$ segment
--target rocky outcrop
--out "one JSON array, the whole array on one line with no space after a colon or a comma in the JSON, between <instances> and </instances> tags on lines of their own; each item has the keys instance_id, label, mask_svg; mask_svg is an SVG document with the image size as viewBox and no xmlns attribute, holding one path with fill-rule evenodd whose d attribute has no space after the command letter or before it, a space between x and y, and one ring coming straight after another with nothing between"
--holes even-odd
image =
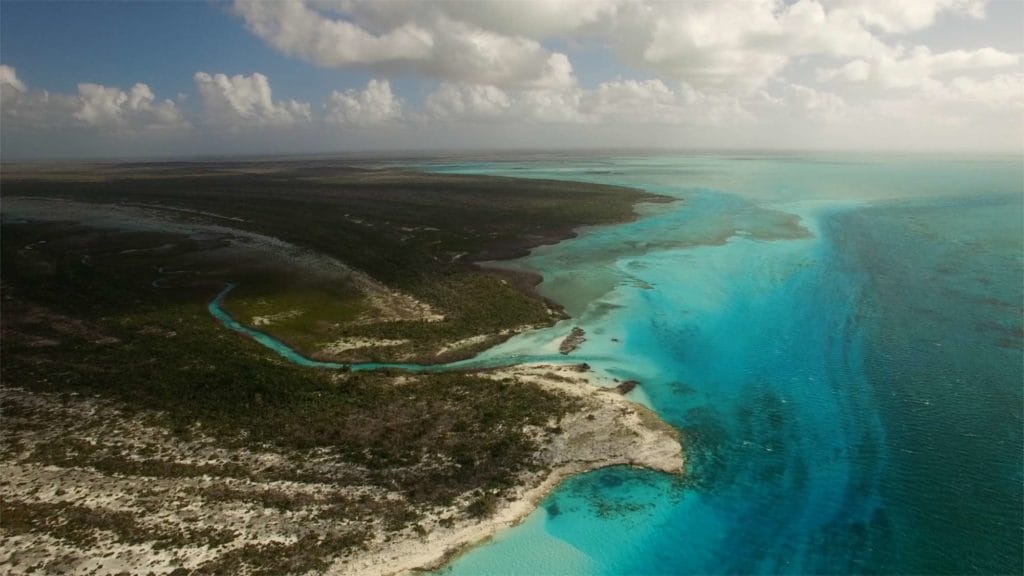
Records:
<instances>
[{"instance_id":1,"label":"rocky outcrop","mask_svg":"<svg viewBox=\"0 0 1024 576\"><path fill-rule=\"evenodd\" d=\"M625 395L629 393L641 383L635 380L626 380L618 385L615 389L619 394Z\"/></svg>"},{"instance_id":2,"label":"rocky outcrop","mask_svg":"<svg viewBox=\"0 0 1024 576\"><path fill-rule=\"evenodd\" d=\"M559 346L559 352L564 355L568 355L581 345L586 340L585 335L585 331L578 326L573 328L569 335L563 340Z\"/></svg>"},{"instance_id":3,"label":"rocky outcrop","mask_svg":"<svg viewBox=\"0 0 1024 576\"><path fill-rule=\"evenodd\" d=\"M421 521L431 529L427 535L394 539L342 564L334 564L332 572L382 576L438 569L465 550L492 537L495 532L516 525L527 517L552 490L568 477L603 467L622 465L641 467L673 474L683 474L684 460L677 431L650 410L625 398L614 389L592 383L593 373L580 373L578 366L520 365L489 372L490 377L532 382L551 390L568 394L580 402L580 409L563 417L556 427L536 432L546 436L540 458L548 470L531 474L513 494L499 505L493 516L481 521L464 520L445 528L432 519Z\"/></svg>"}]
</instances>

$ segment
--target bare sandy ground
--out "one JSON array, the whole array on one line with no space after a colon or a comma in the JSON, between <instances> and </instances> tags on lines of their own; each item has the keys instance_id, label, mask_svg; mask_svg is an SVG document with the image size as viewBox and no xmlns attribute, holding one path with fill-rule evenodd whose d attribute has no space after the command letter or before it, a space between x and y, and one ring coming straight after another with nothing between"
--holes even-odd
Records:
<instances>
[{"instance_id":1,"label":"bare sandy ground","mask_svg":"<svg viewBox=\"0 0 1024 576\"><path fill-rule=\"evenodd\" d=\"M402 339L388 339L357 337L345 337L337 340L328 344L321 349L320 354L333 356L348 351L370 348L389 347L398 346L407 344L410 340Z\"/></svg>"},{"instance_id":2,"label":"bare sandy ground","mask_svg":"<svg viewBox=\"0 0 1024 576\"><path fill-rule=\"evenodd\" d=\"M116 404L97 398L0 388L3 418L0 422L0 499L5 513L0 518L0 573L108 574L137 573L169 574L177 570L217 573L246 573L231 563L240 558L305 559L300 572L385 575L435 567L500 530L522 521L548 493L569 475L612 465L640 466L671 473L682 473L684 463L677 433L647 409L592 381L594 375L571 366L527 365L480 373L487 377L531 382L576 397L582 408L551 427L526 430L539 441L542 471L523 474L516 490L501 496L492 515L481 520L466 513L476 494L466 493L448 508L432 508L410 523L401 516L409 506L401 493L365 481L368 472L341 460L328 451L298 453L267 446L225 446L196 429L184 438L154 424L154 415L123 412ZM267 236L185 219L190 216L149 206L93 205L68 201L4 197L3 217L76 222L99 227L166 232L228 239L233 246L349 280L365 293L384 318L433 321L444 318L429 306L331 258ZM359 546L329 547L329 543L355 533L369 535ZM472 337L449 345L462 348L480 343ZM338 346L381 345L385 342L345 342Z\"/></svg>"},{"instance_id":3,"label":"bare sandy ground","mask_svg":"<svg viewBox=\"0 0 1024 576\"><path fill-rule=\"evenodd\" d=\"M569 476L596 469L617 465L642 467L673 474L683 474L684 462L677 432L648 409L630 401L613 390L590 382L591 375L577 370L575 366L523 365L490 372L492 378L510 378L534 382L548 389L567 393L583 402L585 408L560 421L561 432L545 449L543 456L550 470L526 479L514 498L505 501L492 517L482 521L463 521L447 529L435 524L427 535L395 540L365 555L332 566L332 573L374 575L379 576L408 573L414 570L439 568L463 551L486 541L497 532L522 522L550 492Z\"/></svg>"},{"instance_id":4,"label":"bare sandy ground","mask_svg":"<svg viewBox=\"0 0 1024 576\"><path fill-rule=\"evenodd\" d=\"M333 458L329 451L299 454L270 448L224 447L195 429L186 441L151 423L146 415L126 414L108 400L7 389L0 390L3 408L0 496L6 515L0 522L0 572L56 574L172 573L175 569L210 573L235 556L273 553L278 556L322 554L316 573L386 575L440 566L458 553L523 520L550 491L569 475L611 465L641 466L672 473L682 473L683 461L675 430L659 421L654 414L611 390L589 383L591 376L571 366L518 366L486 373L488 377L528 380L579 398L583 409L562 419L557 435L540 429L531 432L544 441L540 456L546 471L523 475L519 488L501 499L493 515L484 519L470 518L465 509L475 495L467 493L450 507L430 510L411 527L389 524L389 512L403 509L403 495L360 482L362 470ZM310 534L318 538L366 530L370 536L362 546L337 553L308 547ZM35 514L36 529L24 529L24 516ZM39 514L50 514L45 530L38 530Z\"/></svg>"}]
</instances>

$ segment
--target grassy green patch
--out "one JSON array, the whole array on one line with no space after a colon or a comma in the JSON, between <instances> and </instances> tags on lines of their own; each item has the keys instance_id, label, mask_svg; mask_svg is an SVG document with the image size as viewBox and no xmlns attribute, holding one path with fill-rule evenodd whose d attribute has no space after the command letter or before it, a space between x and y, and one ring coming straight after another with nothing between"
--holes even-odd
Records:
<instances>
[{"instance_id":1,"label":"grassy green patch","mask_svg":"<svg viewBox=\"0 0 1024 576\"><path fill-rule=\"evenodd\" d=\"M376 323L349 325L345 322L366 310L360 296L347 290L310 291L310 313L264 328L309 356L333 336L350 336L415 339L409 346L378 350L362 360L436 360L435 353L448 342L528 324L550 323L552 318L543 302L490 274L475 269L470 262L518 255L537 245L567 238L575 227L616 222L631 218L635 202L665 200L634 189L568 182L422 173L396 170L362 170L327 161L298 162L107 165L60 172L5 171L2 181L4 195L59 197L85 201L170 207L167 214L266 234L327 254L431 305L448 318L444 323ZM239 282L239 293L226 300L227 309L245 321L263 307L276 313L298 308L290 291Z\"/></svg>"},{"instance_id":2,"label":"grassy green patch","mask_svg":"<svg viewBox=\"0 0 1024 576\"><path fill-rule=\"evenodd\" d=\"M330 283L323 281L311 286L290 286L283 283L281 277L252 280L247 278L233 290L229 298L224 301L223 308L239 321L265 332L310 355L338 338L343 327L371 312L362 294L351 286L343 282Z\"/></svg>"},{"instance_id":3,"label":"grassy green patch","mask_svg":"<svg viewBox=\"0 0 1024 576\"><path fill-rule=\"evenodd\" d=\"M341 458L369 469L372 481L398 489L418 503L446 503L466 490L481 487L500 489L512 485L518 472L531 467L537 446L523 431L524 425L542 426L573 408L569 400L528 384L495 381L466 373L425 374L398 380L386 373L352 373L337 381L332 373L293 366L245 337L224 329L206 312L205 301L218 286L199 286L189 289L154 289L147 283L148 267L116 263L85 265L55 228L47 230L53 242L29 252L20 248L43 231L34 225L17 225L6 228L2 262L4 283L4 359L0 372L5 384L39 390L98 394L121 401L127 408L160 412L163 423L185 437L196 428L230 443L253 445L268 443L297 451L329 448ZM37 459L68 463L83 459L99 469L132 474L178 476L206 472L193 466L150 459L127 460L92 448L55 446ZM52 335L58 344L41 348L33 344L40 335ZM227 465L213 472L234 476L246 474Z\"/></svg>"},{"instance_id":4,"label":"grassy green patch","mask_svg":"<svg viewBox=\"0 0 1024 576\"><path fill-rule=\"evenodd\" d=\"M0 515L3 519L2 531L11 535L31 533L48 535L56 539L80 546L91 547L109 536L116 542L128 544L150 544L157 549L182 546L186 544L214 547L229 543L235 539L235 534L228 530L188 527L178 528L165 525L158 527L143 525L130 513L75 505L67 503L36 503L5 499L0 505Z\"/></svg>"},{"instance_id":5,"label":"grassy green patch","mask_svg":"<svg viewBox=\"0 0 1024 576\"><path fill-rule=\"evenodd\" d=\"M200 575L222 575L229 576L242 573L257 576L275 576L285 574L304 574L313 571L322 571L330 566L334 558L348 555L365 541L366 534L356 531L339 531L328 534L308 534L291 543L272 542L264 544L249 544L222 555L216 559L200 566L193 574Z\"/></svg>"},{"instance_id":6,"label":"grassy green patch","mask_svg":"<svg viewBox=\"0 0 1024 576\"><path fill-rule=\"evenodd\" d=\"M295 366L247 338L224 328L207 312L206 303L230 281L238 285L223 305L234 317L280 338L308 355L334 339L354 337L409 341L401 346L369 350L367 360L401 356L431 361L446 344L482 334L490 339L451 353L465 356L493 343L502 330L553 321L547 305L523 289L529 281L484 273L469 261L506 257L569 235L574 227L628 219L634 202L653 198L634 190L567 183L342 169L325 162L247 165L191 164L108 166L79 171L3 172L2 194L69 198L77 201L166 207L165 216L264 233L329 255L427 304L446 318L442 322L380 321L368 297L341 274L322 274L232 242L227 232L188 235L152 230L112 230L67 222L3 224L0 263L3 354L0 378L25 403L7 402L4 425L16 441L5 447L5 458L143 479L209 477L247 480L191 488L206 503L239 502L346 528L299 534L297 539L240 545L199 567L198 574L278 574L320 571L364 545L372 530L427 532L420 523L425 511L469 497L467 516L486 517L525 471L538 469L538 441L529 429L556 430L560 417L579 408L571 399L526 382L498 381L475 374L334 373ZM64 503L35 503L11 498L0 509L4 534L46 533L87 551L102 542L151 543L155 548L232 543L235 534L211 528L152 527L127 513ZM123 421L71 421L79 412L32 401L41 392L56 393L45 402L79 404L84 396L101 396L106 415L164 428L157 443L133 437L98 443ZM233 455L220 462L192 458L190 450L201 445ZM157 492L137 499L144 510L167 512L170 506ZM256 483L276 480L320 484L291 491ZM274 464L238 454L279 454ZM269 317L270 325L254 325L258 316Z\"/></svg>"}]
</instances>

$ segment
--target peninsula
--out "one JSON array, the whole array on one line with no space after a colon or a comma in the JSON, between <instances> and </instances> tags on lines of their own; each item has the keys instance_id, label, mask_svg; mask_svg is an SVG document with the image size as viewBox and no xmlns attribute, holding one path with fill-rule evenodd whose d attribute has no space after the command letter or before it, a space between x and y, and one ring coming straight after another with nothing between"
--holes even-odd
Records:
<instances>
[{"instance_id":1,"label":"peninsula","mask_svg":"<svg viewBox=\"0 0 1024 576\"><path fill-rule=\"evenodd\" d=\"M517 333L565 318L559 306L534 295L535 276L481 269L473 262L513 257L571 236L575 227L628 221L636 203L665 199L627 188L550 181L433 174L388 168L344 166L326 161L6 166L2 178L3 446L2 529L5 539L0 566L13 572L255 574L307 573L388 574L440 566L457 552L520 520L566 476L603 466L630 465L681 474L683 461L676 431L579 364L527 365L476 371L329 370L300 366L216 322L205 307L229 282L237 286L222 304L232 317L312 360L347 363L390 362L431 365L467 358Z\"/></svg>"}]
</instances>

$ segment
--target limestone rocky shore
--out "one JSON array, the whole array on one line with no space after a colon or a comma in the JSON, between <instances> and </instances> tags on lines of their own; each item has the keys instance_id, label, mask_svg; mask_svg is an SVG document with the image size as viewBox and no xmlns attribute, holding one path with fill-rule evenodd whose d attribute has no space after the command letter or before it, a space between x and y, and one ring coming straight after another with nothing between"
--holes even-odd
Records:
<instances>
[{"instance_id":1,"label":"limestone rocky shore","mask_svg":"<svg viewBox=\"0 0 1024 576\"><path fill-rule=\"evenodd\" d=\"M648 409L627 399L607 383L596 382L585 366L521 365L491 372L491 377L527 380L546 388L570 395L583 403L583 409L563 419L559 425L561 431L546 447L542 456L549 469L523 479L515 497L505 500L490 518L480 521L464 521L447 528L437 525L426 535L388 542L360 557L335 567L340 574L362 574L382 576L406 573L413 570L439 568L463 551L486 541L497 531L514 526L526 518L548 494L569 476L609 466L622 465L641 467L672 474L683 474L684 461L677 431Z\"/></svg>"},{"instance_id":2,"label":"limestone rocky shore","mask_svg":"<svg viewBox=\"0 0 1024 576\"><path fill-rule=\"evenodd\" d=\"M296 454L269 446L224 446L194 429L186 440L156 425L143 414L122 411L117 404L102 398L0 388L4 414L0 485L3 543L0 547L0 573L123 574L398 574L439 567L456 555L523 520L551 490L570 475L612 465L638 466L678 474L684 463L677 433L652 413L579 365L523 365L480 373L489 378L530 382L575 398L578 407L555 425L531 430L541 445L537 468L522 475L517 487L498 496L485 514L466 514L478 494L468 493L446 508L432 508L410 522L401 495L378 486L337 482L356 473L326 453ZM354 544L351 534L369 535Z\"/></svg>"}]
</instances>

